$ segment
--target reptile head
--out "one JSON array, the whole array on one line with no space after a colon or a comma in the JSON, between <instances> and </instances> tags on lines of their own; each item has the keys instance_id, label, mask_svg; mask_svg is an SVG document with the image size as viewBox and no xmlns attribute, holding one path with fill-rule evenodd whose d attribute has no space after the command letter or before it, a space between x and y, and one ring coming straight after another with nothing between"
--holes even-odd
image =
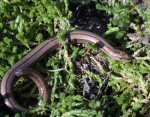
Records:
<instances>
[{"instance_id":1,"label":"reptile head","mask_svg":"<svg viewBox=\"0 0 150 117\"><path fill-rule=\"evenodd\" d=\"M119 53L117 57L120 59L118 60L126 60L130 59L130 56L126 53L124 51L120 51L119 49Z\"/></svg>"},{"instance_id":2,"label":"reptile head","mask_svg":"<svg viewBox=\"0 0 150 117\"><path fill-rule=\"evenodd\" d=\"M23 74L22 70L21 69L17 69L17 71L15 73L16 76L19 77Z\"/></svg>"}]
</instances>

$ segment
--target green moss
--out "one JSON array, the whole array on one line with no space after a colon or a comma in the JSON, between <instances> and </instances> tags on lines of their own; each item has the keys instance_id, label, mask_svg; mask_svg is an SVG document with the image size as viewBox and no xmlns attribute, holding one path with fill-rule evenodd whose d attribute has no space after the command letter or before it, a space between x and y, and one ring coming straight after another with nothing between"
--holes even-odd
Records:
<instances>
[{"instance_id":1,"label":"green moss","mask_svg":"<svg viewBox=\"0 0 150 117\"><path fill-rule=\"evenodd\" d=\"M74 28L70 23L70 18L72 17L72 13L69 8L70 4L69 0L60 0L60 2L53 0L2 0L0 2L0 53L0 79L2 79L7 70L14 64L34 49L32 43L39 44L45 40L44 36L42 32L47 31L51 36L58 35L62 45L60 46L61 48L63 44L63 48L57 50L57 52L53 52L40 62L35 67L44 71L45 78L50 87L50 102L43 105L39 108L32 108L24 113L19 113L15 115L16 117L23 116L49 116L54 117L58 116L67 117L84 117L88 116L92 117L117 116L137 116L139 115L144 116L150 108L149 104L150 100L149 94L150 88L150 63L149 65L150 46L149 42L145 44L138 42L128 43L132 41L127 38L127 33L129 33L130 25L135 24L134 31L142 36L147 35L150 27L149 8L139 5L135 5L131 0L127 0L124 4L118 1L113 2L109 1L105 5L99 2L95 2L97 10L106 12L110 18L107 31L105 33L106 38L115 45L121 45L120 47L127 52L134 54L143 47L147 47L132 60L124 61L115 60L102 53L98 54L107 58L107 65L103 62L101 69L102 70L101 74L97 74L94 72L86 70L85 76L90 78L97 83L96 87L94 90L96 93L103 84L104 79L109 76L109 80L108 85L104 91L101 99L86 99L83 87L80 83L81 77L76 70L74 62L76 57L84 57L89 52L94 49L98 50L99 48L89 43L87 49L81 49L80 46L76 46L73 44L68 44L66 41L66 32ZM6 115L8 114L0 111L0 115ZM145 25L145 30L140 29L142 25ZM112 71L110 75L108 73L110 69Z\"/></svg>"}]
</instances>

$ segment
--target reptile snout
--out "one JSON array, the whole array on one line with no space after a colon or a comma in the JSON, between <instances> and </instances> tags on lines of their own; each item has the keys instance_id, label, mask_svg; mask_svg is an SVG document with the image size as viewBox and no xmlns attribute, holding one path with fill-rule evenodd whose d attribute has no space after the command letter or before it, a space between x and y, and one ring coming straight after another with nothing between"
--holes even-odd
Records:
<instances>
[{"instance_id":1,"label":"reptile snout","mask_svg":"<svg viewBox=\"0 0 150 117\"><path fill-rule=\"evenodd\" d=\"M19 77L23 74L21 69L18 69L15 73L16 76Z\"/></svg>"},{"instance_id":2,"label":"reptile snout","mask_svg":"<svg viewBox=\"0 0 150 117\"><path fill-rule=\"evenodd\" d=\"M126 60L130 58L130 55L124 52L121 52L120 60L121 59L122 59Z\"/></svg>"}]
</instances>

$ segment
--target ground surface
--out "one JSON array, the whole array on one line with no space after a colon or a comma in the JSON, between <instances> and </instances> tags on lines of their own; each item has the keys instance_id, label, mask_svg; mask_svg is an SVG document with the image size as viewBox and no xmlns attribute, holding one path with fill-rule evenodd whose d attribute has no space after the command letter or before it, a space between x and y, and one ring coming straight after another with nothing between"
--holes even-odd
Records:
<instances>
[{"instance_id":1,"label":"ground surface","mask_svg":"<svg viewBox=\"0 0 150 117\"><path fill-rule=\"evenodd\" d=\"M0 116L10 115L19 116L27 116L74 117L112 117L145 116L149 117L150 101L150 46L149 42L150 34L149 30L150 28L150 17L149 2L144 0L114 0L90 1L79 0L73 1L63 0L59 1L37 0L30 0L26 1L16 0L8 1L8 0L0 1L0 51L0 78L1 80L8 69L14 64L30 52L35 47L47 38L58 34L62 43L57 50L49 54L35 65L34 66L45 78L49 86L49 102L38 108L32 107L24 113L12 113L3 103L2 96L0 99ZM115 60L104 53L100 51L100 49L91 44L86 45L82 44L66 43L64 34L68 31L73 29L87 30L98 34L104 37L112 46L125 52L132 56L132 59L120 61L121 60ZM16 94L16 99L20 99L20 103L27 107L31 104L36 106L36 103L31 100L37 99L38 95L36 88L33 83L31 83L25 78L17 82L13 92ZM17 95L17 91L23 92L23 85L27 91L24 91L23 95Z\"/></svg>"}]
</instances>

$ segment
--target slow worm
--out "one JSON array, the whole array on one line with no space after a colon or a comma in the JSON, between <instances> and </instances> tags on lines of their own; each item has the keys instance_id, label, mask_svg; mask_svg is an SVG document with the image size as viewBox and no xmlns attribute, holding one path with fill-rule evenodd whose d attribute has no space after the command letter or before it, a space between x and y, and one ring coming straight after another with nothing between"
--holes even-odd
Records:
<instances>
[{"instance_id":1,"label":"slow worm","mask_svg":"<svg viewBox=\"0 0 150 117\"><path fill-rule=\"evenodd\" d=\"M1 83L1 95L3 96L5 100L5 104L10 108L15 111L19 111L21 112L27 110L24 108L16 102L15 98L14 100L12 89L14 80L17 75L20 76L21 74L24 75L28 74L27 75L32 74L33 75L31 79L34 79L35 82L39 89L39 87L40 87L39 91L46 101L48 97L48 92L47 94L48 89L41 84L41 82L44 83L43 79L41 75L40 76L37 72L33 71L33 74L31 69L27 69L30 67L41 58L49 52L55 49L59 46L59 42L58 37L54 37L46 40L43 42L21 60L19 61L10 68L6 73ZM70 41L74 41L77 43L85 43L83 44L90 42L97 44L101 47L101 50L111 56L112 58L117 59L128 59L129 57L125 52L115 49L109 44L101 37L98 35L87 31L75 30L76 31L72 31L68 32L66 38Z\"/></svg>"}]
</instances>

